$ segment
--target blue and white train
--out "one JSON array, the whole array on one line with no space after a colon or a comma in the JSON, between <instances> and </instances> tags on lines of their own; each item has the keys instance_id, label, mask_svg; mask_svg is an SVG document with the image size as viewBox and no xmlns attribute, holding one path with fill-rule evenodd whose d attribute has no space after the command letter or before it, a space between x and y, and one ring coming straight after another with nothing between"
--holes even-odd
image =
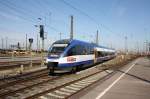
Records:
<instances>
[{"instance_id":1,"label":"blue and white train","mask_svg":"<svg viewBox=\"0 0 150 99\"><path fill-rule=\"evenodd\" d=\"M53 43L51 47L49 48L48 55L46 61L47 67L50 71L50 73L54 73L54 72L62 70L64 71L68 70L74 72L76 72L78 68L82 68L81 67L93 65L93 64L98 63L114 58L116 55L116 51L113 49L108 48L96 45L96 44L84 42L83 41L67 39L63 39L65 40L59 40Z\"/></svg>"}]
</instances>

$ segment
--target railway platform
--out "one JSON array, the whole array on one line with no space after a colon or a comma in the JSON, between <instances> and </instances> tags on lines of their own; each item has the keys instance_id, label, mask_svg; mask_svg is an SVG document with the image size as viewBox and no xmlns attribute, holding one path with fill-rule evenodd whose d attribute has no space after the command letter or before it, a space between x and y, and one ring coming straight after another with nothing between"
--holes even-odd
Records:
<instances>
[{"instance_id":1,"label":"railway platform","mask_svg":"<svg viewBox=\"0 0 150 99\"><path fill-rule=\"evenodd\" d=\"M71 99L75 99L76 97L80 97L80 99L149 99L150 97L150 93L149 95L150 89L150 59L143 57L144 58L139 58L132 62L128 64L124 67L115 72L117 72L117 73L108 79L103 80L105 81L100 81L91 86L76 94L69 98Z\"/></svg>"}]
</instances>

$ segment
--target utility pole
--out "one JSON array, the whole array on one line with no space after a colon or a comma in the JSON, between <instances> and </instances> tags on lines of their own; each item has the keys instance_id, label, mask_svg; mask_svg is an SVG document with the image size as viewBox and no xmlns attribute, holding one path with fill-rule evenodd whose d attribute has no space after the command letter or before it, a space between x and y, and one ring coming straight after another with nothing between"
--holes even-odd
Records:
<instances>
[{"instance_id":1,"label":"utility pole","mask_svg":"<svg viewBox=\"0 0 150 99\"><path fill-rule=\"evenodd\" d=\"M25 48L24 43L23 41L22 45L23 49Z\"/></svg>"},{"instance_id":2,"label":"utility pole","mask_svg":"<svg viewBox=\"0 0 150 99\"><path fill-rule=\"evenodd\" d=\"M31 63L30 61L30 66L32 69L32 62L33 64L32 59L32 50L33 38L29 38L29 47L30 55L30 59Z\"/></svg>"},{"instance_id":3,"label":"utility pole","mask_svg":"<svg viewBox=\"0 0 150 99\"><path fill-rule=\"evenodd\" d=\"M111 41L110 44L110 48L113 48L112 43Z\"/></svg>"},{"instance_id":4,"label":"utility pole","mask_svg":"<svg viewBox=\"0 0 150 99\"><path fill-rule=\"evenodd\" d=\"M39 45L38 40L39 42L38 37L38 33L37 36L37 53L38 51L39 48L38 47Z\"/></svg>"},{"instance_id":5,"label":"utility pole","mask_svg":"<svg viewBox=\"0 0 150 99\"><path fill-rule=\"evenodd\" d=\"M4 39L2 37L1 41L2 39L2 50L4 47L3 42L4 44Z\"/></svg>"},{"instance_id":6,"label":"utility pole","mask_svg":"<svg viewBox=\"0 0 150 99\"><path fill-rule=\"evenodd\" d=\"M97 29L96 38L96 43L98 46L99 38L98 31Z\"/></svg>"},{"instance_id":7,"label":"utility pole","mask_svg":"<svg viewBox=\"0 0 150 99\"><path fill-rule=\"evenodd\" d=\"M138 55L140 51L139 49L139 45L138 41L136 42L137 48L136 46L137 50Z\"/></svg>"},{"instance_id":8,"label":"utility pole","mask_svg":"<svg viewBox=\"0 0 150 99\"><path fill-rule=\"evenodd\" d=\"M44 53L44 39L42 39L42 50Z\"/></svg>"},{"instance_id":9,"label":"utility pole","mask_svg":"<svg viewBox=\"0 0 150 99\"><path fill-rule=\"evenodd\" d=\"M6 37L6 50L7 48L7 43L8 37Z\"/></svg>"},{"instance_id":10,"label":"utility pole","mask_svg":"<svg viewBox=\"0 0 150 99\"><path fill-rule=\"evenodd\" d=\"M146 55L148 55L149 49L149 44L147 39L146 41Z\"/></svg>"},{"instance_id":11,"label":"utility pole","mask_svg":"<svg viewBox=\"0 0 150 99\"><path fill-rule=\"evenodd\" d=\"M39 39L38 43L39 41L39 49L41 49L41 43Z\"/></svg>"},{"instance_id":12,"label":"utility pole","mask_svg":"<svg viewBox=\"0 0 150 99\"><path fill-rule=\"evenodd\" d=\"M150 55L150 42L148 40L147 45L147 55Z\"/></svg>"},{"instance_id":13,"label":"utility pole","mask_svg":"<svg viewBox=\"0 0 150 99\"><path fill-rule=\"evenodd\" d=\"M60 31L60 39L61 41L61 37L62 33Z\"/></svg>"},{"instance_id":14,"label":"utility pole","mask_svg":"<svg viewBox=\"0 0 150 99\"><path fill-rule=\"evenodd\" d=\"M27 41L28 43L27 38L28 40L27 35L26 33L26 35L26 52L28 50L28 46Z\"/></svg>"},{"instance_id":15,"label":"utility pole","mask_svg":"<svg viewBox=\"0 0 150 99\"><path fill-rule=\"evenodd\" d=\"M71 26L70 35L70 39L73 39L73 16L71 14Z\"/></svg>"},{"instance_id":16,"label":"utility pole","mask_svg":"<svg viewBox=\"0 0 150 99\"><path fill-rule=\"evenodd\" d=\"M145 47L144 52L146 56L147 54L147 39L144 43Z\"/></svg>"},{"instance_id":17,"label":"utility pole","mask_svg":"<svg viewBox=\"0 0 150 99\"><path fill-rule=\"evenodd\" d=\"M127 40L128 39L126 35L125 38L125 53L129 52L128 51Z\"/></svg>"}]
</instances>

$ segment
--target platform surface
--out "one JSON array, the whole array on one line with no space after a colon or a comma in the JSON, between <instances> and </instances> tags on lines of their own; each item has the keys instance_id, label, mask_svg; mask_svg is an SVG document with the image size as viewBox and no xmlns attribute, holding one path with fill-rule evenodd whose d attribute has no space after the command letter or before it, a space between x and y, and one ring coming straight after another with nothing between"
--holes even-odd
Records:
<instances>
[{"instance_id":1,"label":"platform surface","mask_svg":"<svg viewBox=\"0 0 150 99\"><path fill-rule=\"evenodd\" d=\"M102 82L98 82L95 86L88 89L83 90L82 92L78 93L72 97L71 98L79 97L81 99L150 99L150 59L143 57L141 58L139 58L128 64L123 68L117 71L117 73L108 79Z\"/></svg>"}]
</instances>

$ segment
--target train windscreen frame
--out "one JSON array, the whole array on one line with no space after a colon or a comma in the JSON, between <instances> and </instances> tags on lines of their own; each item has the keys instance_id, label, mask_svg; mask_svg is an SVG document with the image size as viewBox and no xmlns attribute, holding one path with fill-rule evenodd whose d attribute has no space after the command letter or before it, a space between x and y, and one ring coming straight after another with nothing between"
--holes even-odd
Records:
<instances>
[{"instance_id":1,"label":"train windscreen frame","mask_svg":"<svg viewBox=\"0 0 150 99\"><path fill-rule=\"evenodd\" d=\"M48 56L55 57L59 57L61 53L63 53L66 48L67 48L68 44L59 44L55 43L57 44L54 43L50 49L48 53Z\"/></svg>"}]
</instances>

